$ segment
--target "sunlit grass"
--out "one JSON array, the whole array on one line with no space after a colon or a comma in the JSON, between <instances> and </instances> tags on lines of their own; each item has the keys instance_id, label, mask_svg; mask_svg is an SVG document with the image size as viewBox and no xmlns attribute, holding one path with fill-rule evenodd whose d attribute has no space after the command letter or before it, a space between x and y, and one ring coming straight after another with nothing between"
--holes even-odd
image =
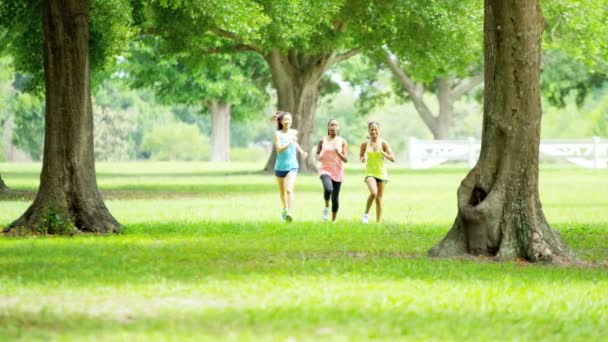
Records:
<instances>
[{"instance_id":1,"label":"sunlit grass","mask_svg":"<svg viewBox=\"0 0 608 342\"><path fill-rule=\"evenodd\" d=\"M18 339L189 340L211 339L234 340L359 340L363 339L468 340L600 340L608 334L608 214L608 178L604 172L574 168L546 167L541 170L541 198L546 217L582 259L592 262L589 266L561 267L473 260L434 260L426 257L426 251L444 236L456 216L456 188L468 169L461 167L447 167L426 171L412 171L393 167L385 199L385 225L361 225L359 221L366 194L359 165L349 166L343 188L339 222L334 225L320 221L322 205L320 181L313 175L300 175L297 181L295 223L287 225L280 221L280 204L273 175L260 173L260 164L218 165L203 163L128 163L98 165L98 181L110 210L125 227L122 234L111 236L0 238L0 340ZM0 172L9 186L26 195L0 199L0 225L7 225L29 206L32 189L37 188L39 164L0 164Z\"/></svg>"}]
</instances>

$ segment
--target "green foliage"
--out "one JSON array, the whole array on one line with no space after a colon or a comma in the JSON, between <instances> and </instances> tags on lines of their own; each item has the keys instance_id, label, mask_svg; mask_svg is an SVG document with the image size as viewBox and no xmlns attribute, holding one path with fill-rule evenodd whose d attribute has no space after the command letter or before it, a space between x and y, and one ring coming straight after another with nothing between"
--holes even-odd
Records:
<instances>
[{"instance_id":1,"label":"green foliage","mask_svg":"<svg viewBox=\"0 0 608 342\"><path fill-rule=\"evenodd\" d=\"M430 1L377 1L369 5L370 16L363 22L364 28L360 40L373 42L366 54L380 63L384 60L384 50L387 49L396 54L414 79L427 83L438 77L457 75L468 75L470 66L481 63L482 52L483 16L483 6L481 0L469 0L465 1L455 0L434 0Z\"/></svg>"},{"instance_id":2,"label":"green foliage","mask_svg":"<svg viewBox=\"0 0 608 342\"><path fill-rule=\"evenodd\" d=\"M239 121L258 113L267 106L269 99L266 89L270 80L270 74L266 65L261 56L251 53L233 54L235 55L216 54L203 56L181 53L177 55L162 50L160 37L152 39L142 39L133 43L129 52L130 56L124 67L128 74L127 81L136 88L151 88L160 100L168 104L202 105L203 111L208 112L207 105L213 101L232 104L232 120Z\"/></svg>"},{"instance_id":3,"label":"green foliage","mask_svg":"<svg viewBox=\"0 0 608 342\"><path fill-rule=\"evenodd\" d=\"M15 127L13 132L12 143L17 147L28 153L33 160L41 160L42 157L44 137L44 117L45 107L44 100L39 98L37 94L19 93L13 98L12 108L14 117Z\"/></svg>"},{"instance_id":4,"label":"green foliage","mask_svg":"<svg viewBox=\"0 0 608 342\"><path fill-rule=\"evenodd\" d=\"M541 75L541 90L551 105L561 108L565 107L567 98L569 94L574 94L577 106L581 107L588 96L595 89L601 87L608 78L608 68L603 72L590 71L582 61L573 60L571 56L565 54L564 51L554 51L543 54L545 66Z\"/></svg>"},{"instance_id":5,"label":"green foliage","mask_svg":"<svg viewBox=\"0 0 608 342\"><path fill-rule=\"evenodd\" d=\"M28 83L23 85L26 91L42 92L44 85L43 40L42 14L42 0L3 0L0 4L0 32L4 32L1 41L0 52L5 52L14 57L16 71L28 75ZM116 58L125 48L132 35L131 18L131 8L129 0L91 0L89 24L90 46L90 66L94 72L94 79L100 78L102 73L107 75L109 67L115 64Z\"/></svg>"},{"instance_id":6,"label":"green foliage","mask_svg":"<svg viewBox=\"0 0 608 342\"><path fill-rule=\"evenodd\" d=\"M593 135L608 138L608 84L605 84L601 92L596 93L597 98L593 99L589 105L589 114L592 124Z\"/></svg>"},{"instance_id":7,"label":"green foliage","mask_svg":"<svg viewBox=\"0 0 608 342\"><path fill-rule=\"evenodd\" d=\"M388 72L381 63L375 63L365 56L356 56L340 64L336 68L345 81L358 92L358 98L355 104L359 114L367 114L371 112L375 109L381 107L395 94L394 90L386 86L386 80L390 78Z\"/></svg>"},{"instance_id":8,"label":"green foliage","mask_svg":"<svg viewBox=\"0 0 608 342\"><path fill-rule=\"evenodd\" d=\"M145 132L142 141L141 150L150 155L150 159L162 161L183 160L204 160L209 158L210 152L209 141L207 137L201 134L197 126L178 122L170 122L166 123L158 123L149 131Z\"/></svg>"},{"instance_id":9,"label":"green foliage","mask_svg":"<svg viewBox=\"0 0 608 342\"><path fill-rule=\"evenodd\" d=\"M57 205L52 203L47 205L43 208L39 224L35 233L46 235L48 234L53 235L72 235L76 230L72 220L66 212Z\"/></svg>"},{"instance_id":10,"label":"green foliage","mask_svg":"<svg viewBox=\"0 0 608 342\"><path fill-rule=\"evenodd\" d=\"M576 61L586 65L589 71L608 71L608 25L608 2L599 0L548 0L543 3L543 13L547 22L543 43L545 49L556 50L561 50Z\"/></svg>"}]
</instances>

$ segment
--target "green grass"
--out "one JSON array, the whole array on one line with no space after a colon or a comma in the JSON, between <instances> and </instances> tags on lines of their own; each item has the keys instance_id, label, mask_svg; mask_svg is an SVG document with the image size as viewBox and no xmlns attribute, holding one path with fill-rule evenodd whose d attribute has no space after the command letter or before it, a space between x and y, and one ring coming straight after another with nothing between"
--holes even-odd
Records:
<instances>
[{"instance_id":1,"label":"green grass","mask_svg":"<svg viewBox=\"0 0 608 342\"><path fill-rule=\"evenodd\" d=\"M548 221L589 265L582 267L560 267L513 262L506 263L478 260L436 260L427 258L424 253L445 235L456 215L455 190L467 170L461 167L445 167L420 172L393 167L385 199L385 225L360 225L359 220L366 194L359 165L349 165L342 193L338 225L321 222L321 184L315 175L300 175L297 181L295 223L288 225L280 222L280 206L274 176L258 173L256 164L158 163L98 164L98 181L110 210L125 227L123 234L111 236L0 238L0 340L321 340L599 340L608 335L608 179L606 172L554 166L541 168L541 198ZM8 224L28 207L37 186L40 164L0 164L0 172L8 185L18 191L0 198L0 225Z\"/></svg>"}]
</instances>

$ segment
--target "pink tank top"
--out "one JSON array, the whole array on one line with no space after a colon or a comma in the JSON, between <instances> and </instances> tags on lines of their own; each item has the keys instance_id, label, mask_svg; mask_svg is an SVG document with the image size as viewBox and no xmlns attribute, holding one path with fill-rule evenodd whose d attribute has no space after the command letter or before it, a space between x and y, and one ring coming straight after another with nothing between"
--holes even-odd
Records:
<instances>
[{"instance_id":1,"label":"pink tank top","mask_svg":"<svg viewBox=\"0 0 608 342\"><path fill-rule=\"evenodd\" d=\"M332 143L328 142L326 136L323 140L321 150L319 156L320 165L319 166L319 175L323 175L325 174L329 175L331 179L337 182L342 182L344 175L344 170L343 163L338 154L333 148L332 145L335 144L341 149L343 149L343 139L340 137L336 137ZM341 153L346 156L347 155L347 151L342 150Z\"/></svg>"}]
</instances>

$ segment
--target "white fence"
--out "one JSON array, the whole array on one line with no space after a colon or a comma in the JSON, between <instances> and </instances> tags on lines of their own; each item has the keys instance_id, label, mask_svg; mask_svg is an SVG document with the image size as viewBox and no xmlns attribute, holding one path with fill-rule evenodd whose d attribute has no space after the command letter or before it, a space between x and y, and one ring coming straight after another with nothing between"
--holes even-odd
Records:
<instances>
[{"instance_id":1,"label":"white fence","mask_svg":"<svg viewBox=\"0 0 608 342\"><path fill-rule=\"evenodd\" d=\"M473 167L477 161L480 150L480 141L470 138L466 140L419 140L415 138L410 138L408 146L408 158L410 168L417 169L429 168L448 161L466 161L470 167ZM608 167L608 141L605 140L601 141L599 137L594 137L590 139L564 140L542 140L540 144L540 152L541 156L548 156L556 158L564 159L571 163L587 168L604 169Z\"/></svg>"}]
</instances>

